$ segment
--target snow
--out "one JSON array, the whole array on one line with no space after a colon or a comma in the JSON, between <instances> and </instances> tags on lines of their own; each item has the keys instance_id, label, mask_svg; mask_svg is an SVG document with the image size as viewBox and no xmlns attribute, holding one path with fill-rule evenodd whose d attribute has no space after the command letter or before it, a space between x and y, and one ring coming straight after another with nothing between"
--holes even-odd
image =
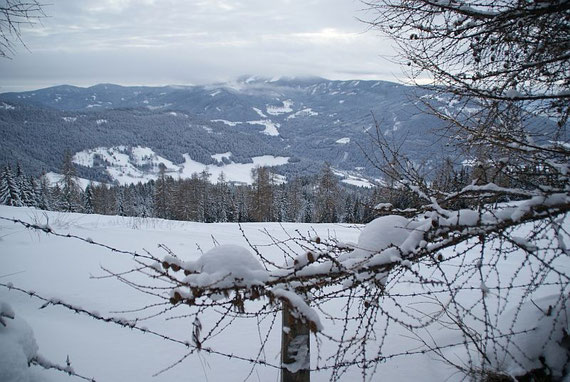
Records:
<instances>
[{"instance_id":1,"label":"snow","mask_svg":"<svg viewBox=\"0 0 570 382\"><path fill-rule=\"evenodd\" d=\"M96 124L99 125L106 124L109 122L105 119L98 119L97 121L96 119Z\"/></svg>"},{"instance_id":2,"label":"snow","mask_svg":"<svg viewBox=\"0 0 570 382\"><path fill-rule=\"evenodd\" d=\"M150 164L153 159L157 158L157 157L153 150L147 147L136 146L130 149L130 153L136 165L141 165ZM166 164L168 169L168 166L166 162L165 166ZM163 163L165 162L160 162Z\"/></svg>"},{"instance_id":3,"label":"snow","mask_svg":"<svg viewBox=\"0 0 570 382\"><path fill-rule=\"evenodd\" d=\"M499 324L501 331L507 333L511 332L515 333L533 329L529 332L516 336L503 337L498 346L504 347L509 346L510 352L502 357L494 366L508 374L516 376L524 375L526 371L543 367L538 357L543 356L547 364L552 366L553 377L560 378L563 373L562 367L567 361L567 354L561 345L563 341L563 330L569 331L570 325L570 308L566 302L558 300L559 296L551 295L524 304L520 310L509 310ZM508 324L516 314L520 318L512 329Z\"/></svg>"},{"instance_id":4,"label":"snow","mask_svg":"<svg viewBox=\"0 0 570 382\"><path fill-rule=\"evenodd\" d=\"M238 125L245 124L260 125L265 126L265 129L260 133L272 136L279 136L278 128L280 127L280 124L274 122L269 119L250 121L243 122L237 121L230 121L222 119L215 119L210 122L219 122L229 126L234 127Z\"/></svg>"},{"instance_id":5,"label":"snow","mask_svg":"<svg viewBox=\"0 0 570 382\"><path fill-rule=\"evenodd\" d=\"M336 141L337 144L347 144L351 142L349 141L351 141L349 137L343 137L345 138L341 138L337 140Z\"/></svg>"},{"instance_id":6,"label":"snow","mask_svg":"<svg viewBox=\"0 0 570 382\"><path fill-rule=\"evenodd\" d=\"M18 314L22 314L34 329L35 335L43 355L55 360L65 360L69 354L76 372L101 381L126 381L159 382L188 380L190 374L193 381L225 381L244 380L251 367L249 363L233 359L228 359L204 352L191 356L175 368L155 377L153 375L186 353L186 347L170 343L164 340L74 314L57 307L37 308L42 305L37 300L0 287L0 299L8 302ZM8 282L97 311L103 316L115 316L112 312L132 309L143 306L152 301L151 296L139 293L113 279L94 279L90 277L104 274L100 266L114 270L127 270L134 264L129 256L119 256L83 242L43 235L37 236L11 223L0 221L0 229L4 235L0 245L0 268L5 276L0 282ZM196 250L197 245L204 249L206 256L215 254L216 249L228 244L248 248L237 224L212 224L94 215L71 214L47 212L52 229L91 237L94 241L103 242L119 248L141 251L145 248L157 255L161 255L156 243L163 243L187 262L201 260ZM232 326L234 329L212 339L204 345L239 355L254 356L259 351L258 326L256 320L237 319ZM142 322L140 326L180 338L191 338L192 320L185 318L167 320L151 318ZM261 231L265 229L283 239L283 229L279 223L247 223L242 225L250 240L257 244L269 244L271 240ZM283 227L290 232L298 229L306 233L315 228L321 237L327 237L327 232L336 232L340 235L355 239L359 231L333 224L314 225L284 223ZM0 216L8 216L28 220L42 220L42 212L31 209L0 206ZM266 350L268 362L275 363L279 358L281 332L280 315L270 338ZM258 366L255 372L261 381L277 380L279 371L273 368ZM218 316L210 311L199 316L205 332L211 329ZM66 374L41 371L52 382L67 382L71 380ZM320 382L329 380L329 374L316 372L312 380ZM274 261L279 259L279 252L269 250L268 254ZM262 332L270 327L265 320L258 325ZM130 321L137 313L119 313ZM213 248L212 235L223 246ZM204 258L204 264L214 265Z\"/></svg>"},{"instance_id":7,"label":"snow","mask_svg":"<svg viewBox=\"0 0 570 382\"><path fill-rule=\"evenodd\" d=\"M29 367L28 362L37 356L38 347L32 329L24 319L14 313L13 309L6 302L0 301L0 316L2 324L0 324L0 381L5 382L25 382L38 380L35 378L36 370Z\"/></svg>"},{"instance_id":8,"label":"snow","mask_svg":"<svg viewBox=\"0 0 570 382\"><path fill-rule=\"evenodd\" d=\"M308 321L314 324L317 331L322 331L324 327L323 326L320 320L318 313L313 309L297 294L291 291L276 287L271 290L272 294L276 297L284 299L288 301L295 310L296 312L300 314L302 320Z\"/></svg>"},{"instance_id":9,"label":"snow","mask_svg":"<svg viewBox=\"0 0 570 382\"><path fill-rule=\"evenodd\" d=\"M77 119L77 117L62 117L62 118L65 122L69 122L71 123L76 121Z\"/></svg>"},{"instance_id":10,"label":"snow","mask_svg":"<svg viewBox=\"0 0 570 382\"><path fill-rule=\"evenodd\" d=\"M88 167L94 167L96 157L108 163L107 170L112 179L123 185L149 181L152 179L156 179L160 163L165 164L167 171L171 172L178 171L179 167L170 161L155 154L151 149L139 146L134 147L124 146L115 146L110 148L102 147L82 151L75 154L72 158L73 163ZM153 169L151 173L146 172L136 167L146 165Z\"/></svg>"},{"instance_id":11,"label":"snow","mask_svg":"<svg viewBox=\"0 0 570 382\"><path fill-rule=\"evenodd\" d=\"M14 311L13 310L10 305L2 301L0 301L0 324L6 327L6 323L5 318L14 319L15 315Z\"/></svg>"},{"instance_id":12,"label":"snow","mask_svg":"<svg viewBox=\"0 0 570 382\"><path fill-rule=\"evenodd\" d=\"M265 120L251 121L247 121L248 124L254 124L261 125L265 126L265 129L261 132L264 134L272 136L278 136L279 134L278 128L281 127L279 123L272 122L271 120L267 119Z\"/></svg>"},{"instance_id":13,"label":"snow","mask_svg":"<svg viewBox=\"0 0 570 382\"><path fill-rule=\"evenodd\" d=\"M305 108L303 109L298 111L290 115L286 118L287 120L292 119L299 117L308 117L315 116L319 115L318 112L313 111L311 108Z\"/></svg>"},{"instance_id":14,"label":"snow","mask_svg":"<svg viewBox=\"0 0 570 382\"><path fill-rule=\"evenodd\" d=\"M283 165L289 162L289 157L277 157L270 155L260 156L252 158L252 163L236 163L224 164L220 166L209 166L193 160L187 153L183 155L185 161L181 166L179 174L180 178L190 178L193 173L200 173L204 171L210 172L210 182L215 183L222 172L226 181L247 184L253 184L252 170L258 167L266 166L270 167Z\"/></svg>"},{"instance_id":15,"label":"snow","mask_svg":"<svg viewBox=\"0 0 570 382\"><path fill-rule=\"evenodd\" d=\"M255 107L252 107L252 108L259 116L263 118L267 118L267 115L265 114L259 109Z\"/></svg>"},{"instance_id":16,"label":"snow","mask_svg":"<svg viewBox=\"0 0 570 382\"><path fill-rule=\"evenodd\" d=\"M167 372L151 377L188 353L186 347L134 331L91 319L54 306L38 309L42 302L7 288L0 288L0 300L7 302L17 314L14 322L23 316L32 327L43 354L54 360L65 360L67 355L71 357L75 371L102 381L174 381L190 379L200 381L244 380L251 370L251 364L205 352L195 353ZM165 312L169 320L151 315L165 307L141 312L131 311L157 301L153 296L138 292L113 278L92 278L106 274L101 267L117 272L129 270L135 264L130 256L124 256L81 241L30 232L8 221L0 220L0 255L1 283L8 283L99 312L106 317L121 315L127 323L136 317L149 316L141 324L148 329L190 341L194 317L183 317L191 308ZM237 224L229 223L212 224L109 216L46 212L51 228L58 232L75 234L122 249L144 253L145 249L162 258L170 260L156 245L162 243L178 256L178 261L216 282L223 282L228 272L235 272L245 282L261 282L268 274L243 237ZM400 263L419 272L423 268L405 258L411 248L422 245L422 235L431 218L415 221L398 216L385 216L374 220L365 227L335 224L251 223L241 224L248 238L270 260L281 265L284 254L271 244L274 240L286 242L297 229L307 237L327 238L331 234L341 243L357 242L354 251L338 258L345 266L365 261L369 264ZM569 327L567 301L554 299L547 294L527 301L520 312L508 308L497 322L503 334L530 327L537 329L521 335L505 336L494 354L488 355L494 365L514 375L520 374L521 366L505 355L500 346L507 346L514 355L520 349L532 357L521 364L524 368L536 366L539 352L555 366L565 353L557 346L564 341L560 329ZM375 375L367 380L419 380L428 382L464 380L464 376L441 362L432 354L416 354L389 358L379 364ZM250 358L258 355L261 338L271 326L270 320L235 319L225 332L206 341L203 346ZM271 290L274 295L288 300L305 317L319 325L319 347L311 334L311 367L317 365L317 348L321 351L321 360L335 356L339 346L325 336L338 336L345 329L342 321L332 319L308 304L298 295L283 287L275 286ZM417 349L418 343L406 328L392 322L381 354L395 354ZM277 316L261 358L272 364L279 361L282 316ZM0 216L41 223L44 213L33 209L0 206ZM462 334L443 324L429 333L438 344L463 342ZM485 289L490 308L497 303L493 280L473 279L463 286L476 288L477 299ZM440 220L440 224L471 223L478 217L464 210ZM252 380L279 380L279 370L257 365ZM514 272L523 274L528 270L509 266L511 260L524 253L510 252L505 267L496 268L508 281ZM218 317L210 308L199 314L203 334L212 329ZM451 347L443 352L462 364L469 360L461 347ZM329 301L326 307L339 317L345 313L345 299ZM34 370L53 382L70 381L66 374ZM414 308L431 315L433 302L411 299ZM505 216L511 216L539 199L506 207ZM330 370L312 372L311 380L318 382L330 380ZM529 231L523 227L512 236L517 243L524 244ZM410 283L394 284L391 293L409 293ZM359 369L350 369L341 380L358 380L361 376ZM462 258L448 265L452 268L478 258L480 251L474 251L472 258ZM458 290L460 303L471 304L475 295ZM441 251L444 258L461 252L467 245ZM547 205L562 200L562 196L555 195L541 201ZM376 328L379 337L386 323L380 315ZM515 328L509 327L513 313L521 319ZM0 324L0 349L6 346ZM378 343L379 338L368 338L367 345ZM568 274L568 264L563 264L561 272ZM24 339L30 339L29 332L21 330ZM570 225L561 221L566 232ZM516 299L516 289L509 296ZM431 277L428 268L423 276ZM205 250L202 256L196 247ZM0 355L0 364L6 359Z\"/></svg>"},{"instance_id":17,"label":"snow","mask_svg":"<svg viewBox=\"0 0 570 382\"><path fill-rule=\"evenodd\" d=\"M463 167L474 167L480 164L481 163L479 160L471 158L467 159L464 159L461 164L462 164Z\"/></svg>"},{"instance_id":18,"label":"snow","mask_svg":"<svg viewBox=\"0 0 570 382\"><path fill-rule=\"evenodd\" d=\"M211 174L210 181L215 184L222 171L227 181L252 184L251 171L257 166L279 166L288 163L290 157L277 157L268 155L253 157L251 163L236 163L232 162L228 164L222 162L224 157L229 160L232 154L231 152L210 155L211 157L223 165L217 166L210 166L194 160L187 154L183 154L184 164L175 164L171 161L156 154L152 149L145 147L116 146L111 148L101 147L82 151L75 154L72 159L73 163L92 168L95 164L95 158L105 161L107 171L112 179L122 185L135 184L139 182L146 182L157 179L159 171L159 164L165 164L167 175L180 179L190 179L194 173L200 173L206 170ZM52 175L53 181L60 181L59 177ZM88 184L88 180L82 180L80 184Z\"/></svg>"},{"instance_id":19,"label":"snow","mask_svg":"<svg viewBox=\"0 0 570 382\"><path fill-rule=\"evenodd\" d=\"M333 173L337 176L342 178L341 182L358 187L371 188L376 185L369 180L352 172L343 171L338 169L333 169Z\"/></svg>"},{"instance_id":20,"label":"snow","mask_svg":"<svg viewBox=\"0 0 570 382\"><path fill-rule=\"evenodd\" d=\"M222 119L213 119L215 120L211 120L211 122L220 122L229 126L233 127L239 124L241 124L244 122L234 122Z\"/></svg>"},{"instance_id":21,"label":"snow","mask_svg":"<svg viewBox=\"0 0 570 382\"><path fill-rule=\"evenodd\" d=\"M399 130L401 126L401 122L399 121L398 120L396 116L394 116L393 119L393 126L392 131L395 132Z\"/></svg>"},{"instance_id":22,"label":"snow","mask_svg":"<svg viewBox=\"0 0 570 382\"><path fill-rule=\"evenodd\" d=\"M370 267L405 261L405 257L413 252L420 244L423 239L423 234L431 225L431 220L428 219L417 221L410 220L401 216L393 215L388 215L377 218L367 224L360 234L358 241L352 252L344 253L339 256L338 261L350 269L354 267ZM380 283L384 284L388 275L386 272L378 272L375 277Z\"/></svg>"},{"instance_id":23,"label":"snow","mask_svg":"<svg viewBox=\"0 0 570 382\"><path fill-rule=\"evenodd\" d=\"M150 110L157 110L166 108L172 106L172 104L170 103L165 103L162 105L157 105L155 106L151 105L147 105L146 108ZM123 99L122 99L123 101L125 100Z\"/></svg>"},{"instance_id":24,"label":"snow","mask_svg":"<svg viewBox=\"0 0 570 382\"><path fill-rule=\"evenodd\" d=\"M251 252L243 247L236 245L221 245L211 249L203 255L198 260L191 262L186 262L183 267L186 270L193 272L184 279L184 282L192 286L204 287L209 286L221 288L236 285L244 286L261 285L269 279L269 274L257 259Z\"/></svg>"},{"instance_id":25,"label":"snow","mask_svg":"<svg viewBox=\"0 0 570 382\"><path fill-rule=\"evenodd\" d=\"M3 101L0 105L0 109L9 110L15 110L15 108L14 106L4 102Z\"/></svg>"},{"instance_id":26,"label":"snow","mask_svg":"<svg viewBox=\"0 0 570 382\"><path fill-rule=\"evenodd\" d=\"M364 178L360 177L354 175L346 174L346 178L342 179L341 182L358 187L371 188L375 187L375 185L370 181Z\"/></svg>"},{"instance_id":27,"label":"snow","mask_svg":"<svg viewBox=\"0 0 570 382\"><path fill-rule=\"evenodd\" d=\"M370 255L377 253L391 246L399 246L404 243L408 236L410 231L408 227L410 221L403 217L395 215L390 215L378 218L367 224L360 234L357 245L357 249L348 255L350 257L370 257Z\"/></svg>"},{"instance_id":28,"label":"snow","mask_svg":"<svg viewBox=\"0 0 570 382\"><path fill-rule=\"evenodd\" d=\"M225 158L229 160L232 155L232 153L231 152L227 152L225 153L215 154L211 155L211 159L212 158L219 162L222 162L224 158Z\"/></svg>"},{"instance_id":29,"label":"snow","mask_svg":"<svg viewBox=\"0 0 570 382\"><path fill-rule=\"evenodd\" d=\"M271 115L276 116L283 114L290 113L294 110L290 107L293 105L293 101L289 99L287 100L282 101L282 106L266 105L266 112Z\"/></svg>"},{"instance_id":30,"label":"snow","mask_svg":"<svg viewBox=\"0 0 570 382\"><path fill-rule=\"evenodd\" d=\"M62 181L64 177L62 174L54 173L55 172L50 172L45 174L48 181L51 186L56 186L54 185L58 184L61 186ZM85 189L90 183L96 185L100 184L100 182L91 181L91 180L83 178L77 177L76 176L76 180L79 186L83 189Z\"/></svg>"},{"instance_id":31,"label":"snow","mask_svg":"<svg viewBox=\"0 0 570 382\"><path fill-rule=\"evenodd\" d=\"M514 89L509 89L505 94L506 97L509 98L516 98L524 96L520 93L520 92L513 88Z\"/></svg>"},{"instance_id":32,"label":"snow","mask_svg":"<svg viewBox=\"0 0 570 382\"><path fill-rule=\"evenodd\" d=\"M289 345L287 350L289 357L293 356L292 357L295 361L289 364L285 364L284 366L289 372L295 373L301 370L306 370L310 369L310 350L307 345L308 335L298 335L293 339Z\"/></svg>"}]
</instances>

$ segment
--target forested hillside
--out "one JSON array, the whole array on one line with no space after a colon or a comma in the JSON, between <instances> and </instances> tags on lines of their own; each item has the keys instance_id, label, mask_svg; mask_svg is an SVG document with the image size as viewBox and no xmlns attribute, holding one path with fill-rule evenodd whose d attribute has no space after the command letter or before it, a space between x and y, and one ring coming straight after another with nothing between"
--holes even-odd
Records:
<instances>
[{"instance_id":1,"label":"forested hillside","mask_svg":"<svg viewBox=\"0 0 570 382\"><path fill-rule=\"evenodd\" d=\"M88 88L61 86L29 92L0 94L0 132L5 139L0 150L0 163L15 165L16 161L29 173L57 171L65 150L75 153L100 147L139 146L147 147L175 164L182 164L186 153L193 160L206 165L217 165L212 155L230 152L235 163L251 163L253 157L267 155L289 157L289 163L275 170L283 175L317 174L325 161L346 178L352 175L373 180L381 175L363 154L380 134L420 163L432 163L441 156L446 143L435 132L444 125L438 119L420 112L424 101L430 95L420 88L379 81L331 81L320 78L270 80L252 77L218 85L187 87L125 87L114 85L98 85ZM89 179L110 182L114 181L105 168L90 168L79 166L79 175ZM446 99L440 99L441 104L446 105Z\"/></svg>"}]
</instances>

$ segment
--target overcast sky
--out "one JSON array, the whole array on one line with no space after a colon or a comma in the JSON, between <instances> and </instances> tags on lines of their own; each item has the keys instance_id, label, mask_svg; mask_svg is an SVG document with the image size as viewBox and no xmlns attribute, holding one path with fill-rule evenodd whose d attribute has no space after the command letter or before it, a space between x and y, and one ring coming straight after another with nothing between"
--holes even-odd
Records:
<instances>
[{"instance_id":1,"label":"overcast sky","mask_svg":"<svg viewBox=\"0 0 570 382\"><path fill-rule=\"evenodd\" d=\"M271 77L287 75L315 75L331 79L381 79L395 81L402 76L399 67L388 60L392 53L389 42L383 41L375 31L367 31L367 26L356 19L372 17L358 0L66 0L50 0L45 8L48 17L33 27L23 29L22 36L28 49L18 44L13 60L0 59L0 92L33 89L61 84L84 86L105 82L131 85L202 84L230 80L244 74L251 74Z\"/></svg>"}]
</instances>

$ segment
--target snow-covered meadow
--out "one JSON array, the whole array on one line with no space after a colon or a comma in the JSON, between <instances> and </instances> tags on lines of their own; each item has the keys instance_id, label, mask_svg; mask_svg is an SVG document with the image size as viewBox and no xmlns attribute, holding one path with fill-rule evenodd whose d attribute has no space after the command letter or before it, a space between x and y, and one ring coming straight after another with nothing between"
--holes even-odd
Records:
<instances>
[{"instance_id":1,"label":"snow-covered meadow","mask_svg":"<svg viewBox=\"0 0 570 382\"><path fill-rule=\"evenodd\" d=\"M289 157L266 155L252 157L250 163L237 163L233 161L231 152L212 154L211 157L216 160L217 164L207 165L192 159L188 153L183 155L184 163L176 164L169 160L156 154L153 150L147 147L135 146L116 146L114 147L99 147L78 152L73 156L73 162L82 166L93 168L96 161L102 161L106 164L108 175L115 181L122 185L135 184L139 182L146 182L158 179L159 165L164 165L167 175L179 179L189 179L194 175L206 171L209 175L209 181L215 185L218 181L219 177L223 174L225 181L246 184L253 184L252 172L255 168L265 166L269 167L285 165L289 162ZM61 180L62 174L49 173L50 183L56 183ZM91 182L86 179L80 179L80 185L84 188Z\"/></svg>"},{"instance_id":2,"label":"snow-covered meadow","mask_svg":"<svg viewBox=\"0 0 570 382\"><path fill-rule=\"evenodd\" d=\"M9 283L47 298L57 298L105 317L142 318L150 314L135 310L157 302L157 298L141 292L113 278L105 277L105 269L118 273L127 271L137 266L131 255L115 252L88 242L103 243L117 249L142 253L146 250L161 258L168 254L157 245L163 244L184 261L198 260L201 254L218 245L248 245L237 224L229 223L210 224L149 219L47 212L31 209L0 206L0 216L49 226L56 233L78 235L86 240L48 235L5 220L0 220L0 283ZM19 326L24 319L33 330L40 356L65 366L67 355L75 372L98 381L241 381L279 381L279 372L276 368L251 364L247 361L201 352L192 355L173 367L160 373L189 352L185 346L114 324L102 322L57 306L41 307L44 302L17 291L0 288L0 300L8 304L14 312ZM204 343L204 347L246 358L256 358L262 342L269 330L268 341L260 358L271 364L279 364L281 331L280 314L274 319L238 318L221 334ZM281 251L271 244L273 238L284 239L298 231L306 236L334 237L343 242L357 242L363 227L337 224L250 223L242 225L248 240L274 262L284 261ZM375 375L368 380L434 381L461 380L464 376L431 353L395 357L379 364ZM190 341L192 336L192 320L181 316L183 309L169 312L137 322L137 326L172 337ZM392 323L383 350L384 355L416 350L420 343L413 333ZM46 371L36 366L29 369L0 360L0 365L21 371L24 381L67 381L73 378L61 372ZM338 351L338 345L330 342L321 334L312 337L312 367L324 364L324 360ZM430 336L440 344L462 342L461 334L442 325L431 326ZM344 323L329 319L318 311L324 334L338 336ZM201 319L203 333L210 330L217 314L213 309L204 312ZM0 354L13 354L17 341L5 341L5 335L0 342ZM428 315L434 307L426 299L410 302ZM463 348L451 347L442 351L460 360L466 359ZM329 381L330 370L312 372L312 381ZM524 315L532 322L539 320L537 308L525 306ZM360 371L353 367L341 380L356 380L361 378ZM332 311L343 311L345 301L337 300L325 305ZM379 316L377 338L371 338L369 342L380 341L386 318ZM473 296L480 296L486 287L472 280ZM536 337L526 337L526 347L536 346ZM515 270L505 267L504 272L506 279ZM23 329L24 339L29 342L30 338ZM570 264L561 269L568 274ZM494 303L492 293L489 293L490 302ZM396 240L394 232L388 240Z\"/></svg>"}]
</instances>

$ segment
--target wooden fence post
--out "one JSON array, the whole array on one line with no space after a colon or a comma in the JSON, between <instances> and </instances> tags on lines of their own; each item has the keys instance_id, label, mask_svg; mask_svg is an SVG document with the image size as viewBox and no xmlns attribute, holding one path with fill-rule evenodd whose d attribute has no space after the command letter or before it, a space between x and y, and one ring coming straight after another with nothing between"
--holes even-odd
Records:
<instances>
[{"instance_id":1,"label":"wooden fence post","mask_svg":"<svg viewBox=\"0 0 570 382\"><path fill-rule=\"evenodd\" d=\"M309 327L299 319L292 314L290 304L286 301L282 301L282 332L281 355L281 363L282 367L281 374L281 382L310 382L310 334Z\"/></svg>"}]
</instances>

